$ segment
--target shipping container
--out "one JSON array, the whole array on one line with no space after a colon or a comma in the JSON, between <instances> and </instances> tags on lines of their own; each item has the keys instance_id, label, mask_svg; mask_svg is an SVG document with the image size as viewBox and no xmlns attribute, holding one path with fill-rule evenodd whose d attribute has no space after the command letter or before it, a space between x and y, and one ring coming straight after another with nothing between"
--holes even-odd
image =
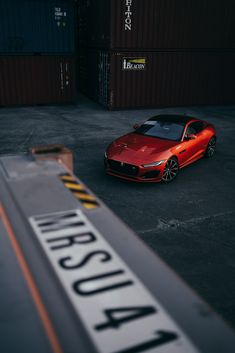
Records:
<instances>
[{"instance_id":1,"label":"shipping container","mask_svg":"<svg viewBox=\"0 0 235 353\"><path fill-rule=\"evenodd\" d=\"M63 103L67 103L74 102L75 98L75 66L73 57L69 56L0 56L0 106L25 105Z\"/></svg>"},{"instance_id":2,"label":"shipping container","mask_svg":"<svg viewBox=\"0 0 235 353\"><path fill-rule=\"evenodd\" d=\"M0 0L0 12L1 16L0 25L0 54L38 53L57 54L73 52L75 47L75 24L74 20L75 10L75 2L72 0L28 0Z\"/></svg>"},{"instance_id":3,"label":"shipping container","mask_svg":"<svg viewBox=\"0 0 235 353\"><path fill-rule=\"evenodd\" d=\"M230 104L235 103L235 91L234 87L235 77L235 51L231 52L227 51L221 52L169 52L118 52L90 49L83 49L80 54L83 58L80 68L83 74L80 75L80 90L101 104L111 109L126 108L191 105L218 104ZM87 83L93 86L92 91Z\"/></svg>"},{"instance_id":4,"label":"shipping container","mask_svg":"<svg viewBox=\"0 0 235 353\"><path fill-rule=\"evenodd\" d=\"M235 0L137 0L79 0L79 35L80 47L84 46L115 49L130 49L134 50L139 49L172 49L235 48Z\"/></svg>"}]
</instances>

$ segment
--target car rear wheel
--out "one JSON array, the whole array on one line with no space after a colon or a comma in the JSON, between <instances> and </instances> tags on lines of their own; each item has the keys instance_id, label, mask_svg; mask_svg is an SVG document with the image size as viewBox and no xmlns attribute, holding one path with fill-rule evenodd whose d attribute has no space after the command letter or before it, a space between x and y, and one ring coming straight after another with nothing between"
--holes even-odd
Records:
<instances>
[{"instance_id":1,"label":"car rear wheel","mask_svg":"<svg viewBox=\"0 0 235 353\"><path fill-rule=\"evenodd\" d=\"M168 160L164 169L164 171L162 177L162 181L166 183L173 181L177 176L179 171L179 166L178 162L176 158L173 157Z\"/></svg>"},{"instance_id":2,"label":"car rear wheel","mask_svg":"<svg viewBox=\"0 0 235 353\"><path fill-rule=\"evenodd\" d=\"M206 157L211 158L213 157L216 151L216 138L214 135L210 140L207 147L205 154Z\"/></svg>"}]
</instances>

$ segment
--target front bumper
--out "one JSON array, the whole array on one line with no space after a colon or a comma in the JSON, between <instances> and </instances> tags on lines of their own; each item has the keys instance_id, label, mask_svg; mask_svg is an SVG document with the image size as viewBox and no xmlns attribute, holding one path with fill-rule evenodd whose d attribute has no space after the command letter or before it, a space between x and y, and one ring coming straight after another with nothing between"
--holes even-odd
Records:
<instances>
[{"instance_id":1,"label":"front bumper","mask_svg":"<svg viewBox=\"0 0 235 353\"><path fill-rule=\"evenodd\" d=\"M141 165L139 165L139 166L121 162L107 159L105 157L104 161L105 167L107 174L121 178L127 180L139 182L160 182L162 178L163 170L164 172L165 163L159 166L149 167L146 168Z\"/></svg>"}]
</instances>

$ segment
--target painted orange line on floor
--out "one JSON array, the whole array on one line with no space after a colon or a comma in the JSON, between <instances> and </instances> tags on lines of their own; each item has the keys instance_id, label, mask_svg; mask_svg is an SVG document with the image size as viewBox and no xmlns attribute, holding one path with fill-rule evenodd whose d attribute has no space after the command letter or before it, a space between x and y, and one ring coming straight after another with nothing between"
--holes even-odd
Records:
<instances>
[{"instance_id":1,"label":"painted orange line on floor","mask_svg":"<svg viewBox=\"0 0 235 353\"><path fill-rule=\"evenodd\" d=\"M0 203L0 216L2 220L5 227L13 248L18 261L34 301L39 315L42 322L47 335L54 353L61 353L63 352L57 337L51 321L44 305L41 297L34 280L23 254L14 232L11 226L8 218L4 210L2 205Z\"/></svg>"}]
</instances>

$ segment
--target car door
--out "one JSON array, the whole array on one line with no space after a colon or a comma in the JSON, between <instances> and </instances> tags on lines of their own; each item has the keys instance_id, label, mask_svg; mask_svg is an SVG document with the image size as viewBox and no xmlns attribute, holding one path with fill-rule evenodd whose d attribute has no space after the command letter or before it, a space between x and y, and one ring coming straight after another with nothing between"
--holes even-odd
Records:
<instances>
[{"instance_id":1,"label":"car door","mask_svg":"<svg viewBox=\"0 0 235 353\"><path fill-rule=\"evenodd\" d=\"M203 122L199 121L194 121L196 122L189 123L186 127L183 140L181 144L181 147L178 153L178 159L181 167L188 164L201 157L203 152L202 145L203 136L202 132L204 127ZM191 134L195 135L196 139L190 139L189 141L188 136Z\"/></svg>"}]
</instances>

